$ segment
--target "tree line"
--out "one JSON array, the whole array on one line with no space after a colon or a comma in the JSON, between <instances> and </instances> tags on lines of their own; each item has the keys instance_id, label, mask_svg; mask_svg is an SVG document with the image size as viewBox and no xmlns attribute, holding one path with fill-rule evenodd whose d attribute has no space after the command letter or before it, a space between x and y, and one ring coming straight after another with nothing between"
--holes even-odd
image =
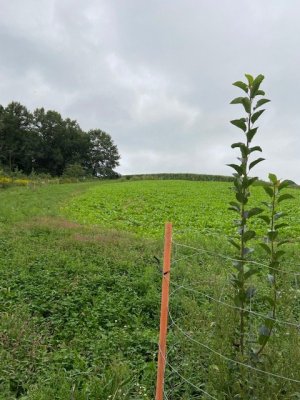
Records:
<instances>
[{"instance_id":1,"label":"tree line","mask_svg":"<svg viewBox=\"0 0 300 400\"><path fill-rule=\"evenodd\" d=\"M56 111L38 108L31 112L23 105L17 102L12 102L5 107L0 104L0 162L2 169L10 172L19 170L26 174L37 173L49 174L53 176L60 176L73 169L82 174L105 178L113 178L119 175L114 170L119 164L120 154L110 135L99 129L94 129L84 132L76 120L65 119Z\"/></svg>"}]
</instances>

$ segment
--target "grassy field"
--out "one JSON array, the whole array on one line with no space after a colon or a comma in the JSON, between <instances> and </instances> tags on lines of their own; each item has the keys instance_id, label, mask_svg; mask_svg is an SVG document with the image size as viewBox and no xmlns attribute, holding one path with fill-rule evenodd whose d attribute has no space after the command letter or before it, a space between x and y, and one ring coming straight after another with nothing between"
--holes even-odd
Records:
<instances>
[{"instance_id":1,"label":"grassy field","mask_svg":"<svg viewBox=\"0 0 300 400\"><path fill-rule=\"evenodd\" d=\"M45 186L34 189L14 188L0 191L0 399L45 400L154 399L160 299L161 269L164 222L170 219L174 224L174 239L170 309L173 320L170 324L168 362L166 374L166 398L173 399L300 399L300 384L238 366L227 360L235 356L231 340L236 322L236 315L233 309L221 303L232 303L228 278L232 269L230 260L220 256L234 254L225 236L234 234L232 222L233 216L226 208L233 195L228 182L145 181L88 183ZM300 271L298 239L300 235L299 191L293 190L296 198L285 206L289 212L289 226L282 235L292 239L283 266L285 273L280 274L281 292L278 318L295 323L299 322L300 310L298 279L292 271ZM252 366L271 373L300 380L299 328L279 324L261 360ZM262 268L261 275L255 278L258 292L252 309L260 314L265 312L261 298L269 291L265 277L268 272ZM251 340L255 341L260 321L259 317L251 318ZM259 204L264 197L262 189L257 186L252 204ZM255 252L256 260L264 261L262 251ZM258 234L263 235L263 225L257 224Z\"/></svg>"}]
</instances>

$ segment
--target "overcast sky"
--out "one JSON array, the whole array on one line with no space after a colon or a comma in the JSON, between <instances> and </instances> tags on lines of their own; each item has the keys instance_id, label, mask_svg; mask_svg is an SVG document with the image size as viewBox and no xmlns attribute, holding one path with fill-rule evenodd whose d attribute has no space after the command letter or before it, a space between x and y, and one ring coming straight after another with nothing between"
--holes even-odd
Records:
<instances>
[{"instance_id":1,"label":"overcast sky","mask_svg":"<svg viewBox=\"0 0 300 400\"><path fill-rule=\"evenodd\" d=\"M298 160L300 148L300 2L296 0L41 0L0 0L0 104L5 105L13 100L21 102L31 110L40 107L57 110L65 117L75 118L83 129L99 128L109 133L117 145L122 158L119 173L188 172L231 175L232 170L224 164L233 162L238 153L230 148L231 143L241 140L241 131L229 124L229 120L243 116L241 105L228 105L232 98L243 94L230 83L243 78L244 73L262 74L266 77L262 86L271 102L266 105L267 110L260 120L260 125L255 144L261 145L266 161L256 167L256 173L263 178L271 171L283 178L289 178L300 182L300 164Z\"/></svg>"}]
</instances>

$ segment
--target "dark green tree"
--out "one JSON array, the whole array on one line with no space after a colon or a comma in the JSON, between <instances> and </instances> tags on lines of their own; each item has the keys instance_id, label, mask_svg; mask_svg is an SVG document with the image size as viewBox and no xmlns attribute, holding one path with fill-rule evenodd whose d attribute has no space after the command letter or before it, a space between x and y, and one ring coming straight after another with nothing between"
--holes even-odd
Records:
<instances>
[{"instance_id":1,"label":"dark green tree","mask_svg":"<svg viewBox=\"0 0 300 400\"><path fill-rule=\"evenodd\" d=\"M54 176L60 176L63 172L68 164L72 164L76 163L85 164L88 159L88 153L90 145L88 136L83 132L77 122L69 119L63 120L62 116L57 111L46 111L42 108L35 110L33 115L35 128L39 135L41 140L41 146L37 156L37 172L47 172Z\"/></svg>"},{"instance_id":2,"label":"dark green tree","mask_svg":"<svg viewBox=\"0 0 300 400\"><path fill-rule=\"evenodd\" d=\"M92 173L92 175L103 178L113 178L119 176L113 169L118 166L120 157L117 147L114 143L110 135L104 132L99 129L89 130L88 135L90 142L89 157L87 165L89 169Z\"/></svg>"},{"instance_id":3,"label":"dark green tree","mask_svg":"<svg viewBox=\"0 0 300 400\"><path fill-rule=\"evenodd\" d=\"M28 111L26 107L17 102L13 102L4 107L0 107L0 157L1 163L11 171L17 168L27 173L30 173L34 165L35 159L35 154L39 146L39 136L33 129L32 123L33 119L32 114Z\"/></svg>"}]
</instances>

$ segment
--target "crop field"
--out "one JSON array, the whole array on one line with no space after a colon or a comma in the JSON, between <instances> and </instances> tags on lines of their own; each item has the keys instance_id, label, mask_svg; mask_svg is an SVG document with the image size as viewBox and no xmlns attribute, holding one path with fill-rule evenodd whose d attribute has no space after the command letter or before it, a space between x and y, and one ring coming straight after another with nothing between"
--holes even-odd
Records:
<instances>
[{"instance_id":1,"label":"crop field","mask_svg":"<svg viewBox=\"0 0 300 400\"><path fill-rule=\"evenodd\" d=\"M85 224L98 225L119 230L132 232L140 236L161 238L164 221L172 221L175 228L175 236L185 236L189 239L197 237L199 233L228 234L234 234L233 215L228 210L228 204L234 197L232 189L232 183L224 182L157 181L136 181L130 182L107 184L95 187L91 190L72 200L63 210L69 218ZM295 190L296 200L282 208L289 208L289 227L284 230L289 237L300 237L300 210L298 206L300 198L300 192ZM256 187L251 202L256 207L266 198L262 187Z\"/></svg>"},{"instance_id":2,"label":"crop field","mask_svg":"<svg viewBox=\"0 0 300 400\"><path fill-rule=\"evenodd\" d=\"M227 238L235 235L234 214L227 209L234 196L229 182L138 181L66 184L29 188L16 187L0 191L0 400L88 400L125 399L129 400L154 399L161 288L161 272L164 224L168 220L173 222L174 229L172 255L171 288L165 399L177 400L210 399L224 400L241 399L300 399L300 357L299 334L300 302L300 190L290 189L295 198L282 204L288 226L282 229L282 237L289 240L278 277L280 288L276 327L260 359L237 359L232 338L236 331L237 317L232 298L230 280L234 250ZM252 240L255 251L252 258L262 271L252 279L256 289L249 315L249 333L247 341L255 346L261 321L268 311L263 300L269 293L267 258L257 244L265 234L266 227L256 220L257 239ZM264 190L257 185L249 202L258 207L265 198Z\"/></svg>"}]
</instances>

